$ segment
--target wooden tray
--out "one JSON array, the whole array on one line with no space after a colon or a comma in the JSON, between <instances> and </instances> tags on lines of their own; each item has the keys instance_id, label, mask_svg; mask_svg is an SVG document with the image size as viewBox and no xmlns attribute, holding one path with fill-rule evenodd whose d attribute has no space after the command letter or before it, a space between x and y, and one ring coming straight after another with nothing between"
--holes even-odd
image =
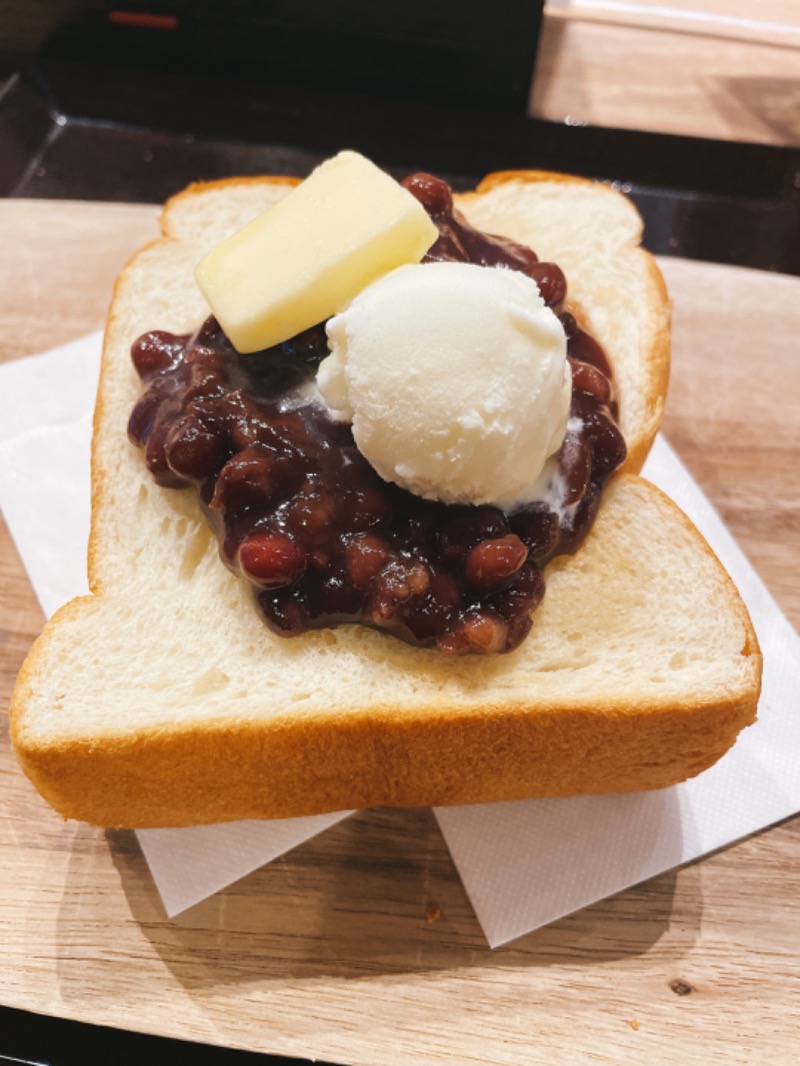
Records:
<instances>
[{"instance_id":1,"label":"wooden tray","mask_svg":"<svg viewBox=\"0 0 800 1066\"><path fill-rule=\"evenodd\" d=\"M489 951L430 812L376 810L358 815L170 922L166 919L134 837L60 821L30 787L12 760L4 715L0 749L0 1005L228 1046L353 1064L581 1062L715 1064L794 1061L799 1044L800 818L590 907L496 951ZM675 303L674 369L665 433L708 494L794 624L800 623L800 464L800 359L800 279L672 259L662 263ZM10 360L72 339L102 325L114 275L130 252L155 234L156 208L76 202L0 201L4 253L0 273L0 360ZM0 529L0 697L6 706L14 677L43 620L6 529Z\"/></svg>"}]
</instances>

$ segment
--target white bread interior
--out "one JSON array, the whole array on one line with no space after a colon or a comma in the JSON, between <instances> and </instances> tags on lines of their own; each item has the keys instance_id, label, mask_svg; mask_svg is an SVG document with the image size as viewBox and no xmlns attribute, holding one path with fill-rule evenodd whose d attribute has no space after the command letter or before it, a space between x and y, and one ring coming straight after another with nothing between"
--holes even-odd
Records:
<instances>
[{"instance_id":1,"label":"white bread interior","mask_svg":"<svg viewBox=\"0 0 800 1066\"><path fill-rule=\"evenodd\" d=\"M762 663L750 621L732 582L687 518L654 487L630 473L619 474L607 491L595 529L577 556L558 559L547 569L547 593L530 637L510 655L457 658L415 648L363 627L349 625L288 640L271 634L255 612L248 589L224 567L192 492L157 488L125 433L128 416L140 388L128 354L132 340L149 328L189 333L208 313L192 274L203 252L289 191L291 180L253 179L193 187L169 202L163 217L164 237L137 254L119 279L109 319L95 424L89 596L66 605L48 624L21 671L11 707L12 737L22 766L48 801L64 815L111 827L174 826L259 817L283 817L381 804L427 805L660 788L698 773L716 760L754 718ZM515 237L564 267L571 298L614 361L631 471L642 464L661 418L668 370L668 309L663 283L650 257L639 249L640 219L626 199L603 185L531 172L493 176L459 202L480 228Z\"/></svg>"}]
</instances>

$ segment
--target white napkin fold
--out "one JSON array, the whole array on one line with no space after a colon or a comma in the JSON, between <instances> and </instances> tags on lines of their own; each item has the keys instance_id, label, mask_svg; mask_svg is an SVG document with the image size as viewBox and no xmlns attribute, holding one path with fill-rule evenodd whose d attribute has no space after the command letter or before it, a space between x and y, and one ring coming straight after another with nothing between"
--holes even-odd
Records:
<instances>
[{"instance_id":1,"label":"white napkin fold","mask_svg":"<svg viewBox=\"0 0 800 1066\"><path fill-rule=\"evenodd\" d=\"M694 521L732 575L751 613L766 660L758 723L744 732L732 750L717 764L696 779L660 792L495 804L436 809L436 817L490 946L495 947L573 911L800 811L800 640L696 484L663 439L656 441L644 474L666 491ZM43 609L48 615L69 598L86 591L85 561L89 514L89 445L101 336L93 334L48 353L0 366L0 505ZM345 817L349 811L317 817L190 828L139 831L138 837L169 916L177 914Z\"/></svg>"}]
</instances>

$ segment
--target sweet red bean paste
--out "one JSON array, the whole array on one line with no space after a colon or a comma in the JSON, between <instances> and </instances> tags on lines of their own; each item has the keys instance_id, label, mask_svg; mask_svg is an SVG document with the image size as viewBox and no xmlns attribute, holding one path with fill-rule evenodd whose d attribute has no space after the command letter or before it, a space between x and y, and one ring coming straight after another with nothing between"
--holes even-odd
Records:
<instances>
[{"instance_id":1,"label":"sweet red bean paste","mask_svg":"<svg viewBox=\"0 0 800 1066\"><path fill-rule=\"evenodd\" d=\"M616 420L618 412L611 367L601 347L565 309L566 283L562 271L520 244L476 231L454 208L449 185L429 175L413 174L403 184L427 209L441 233L423 261L455 260L518 270L534 279L566 330L573 388L567 435L557 456L563 489L557 508L538 502L507 513L493 506L446 505L421 499L381 479L355 446L349 424L333 421L314 388L317 366L328 353L324 322L265 352L239 356L212 316L191 336L149 331L134 343L131 355L144 387L129 420L129 438L144 449L147 466L158 485L172 488L196 487L204 510L219 537L222 560L251 583L260 611L271 629L285 637L345 622L359 622L385 630L411 643L453 654L508 652L518 646L532 628L531 612L544 596L543 566L557 554L574 552L591 528L604 484L627 454Z\"/></svg>"}]
</instances>

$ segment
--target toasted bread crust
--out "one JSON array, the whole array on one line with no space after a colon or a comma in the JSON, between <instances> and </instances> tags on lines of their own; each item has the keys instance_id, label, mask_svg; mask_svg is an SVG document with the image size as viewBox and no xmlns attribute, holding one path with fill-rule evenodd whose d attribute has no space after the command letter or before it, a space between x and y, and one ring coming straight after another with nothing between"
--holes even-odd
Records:
<instances>
[{"instance_id":1,"label":"toasted bread crust","mask_svg":"<svg viewBox=\"0 0 800 1066\"><path fill-rule=\"evenodd\" d=\"M138 680L120 659L120 678L102 689L103 697L131 711L88 731L84 723L92 699L76 680L70 649L96 640L100 659L113 655L109 645L149 645L153 635L125 612L107 556L118 488L109 449L119 446L119 427L111 427L118 409L119 362L131 342L130 296L155 258L182 246L182 213L205 197L290 187L297 179L254 178L194 185L167 202L162 218L163 237L135 255L116 285L106 334L93 440L93 516L89 555L91 595L68 604L51 619L22 668L11 703L12 736L22 767L42 794L62 815L112 827L176 826L248 818L285 817L383 804L437 805L662 788L700 772L719 758L755 717L762 659L750 619L732 583L688 519L654 487L632 475L618 475L587 544L574 559L559 559L546 572L550 591L527 643L515 653L484 663L447 660L438 653L408 648L382 635L342 626L333 639L337 659L368 679L343 701L325 674L311 674L312 651L325 650L320 633L285 642L242 622L248 641L260 640L257 676L296 671L295 688L273 702L261 695L194 718L173 693L180 715L148 713L148 722L138 725L129 690ZM641 577L643 559L635 559L636 580L625 576L634 550L646 556L652 523L667 527L713 599L711 627L720 611L732 636L721 655L722 683L712 679L684 690L667 680L580 687L580 669L559 665L574 635L565 633L582 601L625 598L634 580L650 581L655 599L660 592L660 559ZM628 470L639 470L661 420L669 362L667 298L662 278L652 258L642 251L639 260L656 321L649 348L639 354L648 371L647 412L629 449ZM536 171L492 173L464 202L506 183L574 183L592 189L590 181ZM627 632L624 610L609 619L608 637L587 638L584 654L592 674L591 649ZM220 659L232 673L252 669L233 645ZM208 602L207 610L240 625L235 609ZM624 551L616 547L621 532L632 540ZM235 579L226 573L224 588L233 594ZM301 700L314 688L310 710ZM142 484L148 476L136 456ZM569 683L558 686L558 669ZM147 698L159 700L157 685Z\"/></svg>"},{"instance_id":2,"label":"toasted bread crust","mask_svg":"<svg viewBox=\"0 0 800 1066\"><path fill-rule=\"evenodd\" d=\"M467 710L441 702L435 707L404 707L402 693L388 692L386 700L339 715L327 714L323 706L310 719L286 714L266 720L220 718L198 722L168 723L151 732L122 729L101 737L30 737L23 717L40 669L49 667L49 634L99 606L96 596L73 601L60 610L33 649L19 677L12 709L12 736L24 770L46 799L63 815L114 828L172 826L247 818L287 817L377 805L443 805L663 788L702 772L729 749L741 729L753 722L762 663L757 641L745 609L718 561L689 521L654 485L626 475L615 486L629 508L643 496L690 538L728 589L730 610L738 616L744 643L740 653L750 666L748 683L728 692L704 693L686 704L663 698L656 689L622 701L595 698L590 691L574 702L559 698L502 700L495 690ZM607 534L602 524L589 536L602 540Z\"/></svg>"},{"instance_id":3,"label":"toasted bread crust","mask_svg":"<svg viewBox=\"0 0 800 1066\"><path fill-rule=\"evenodd\" d=\"M407 716L400 705L377 706L341 723L324 718L312 725L295 722L270 736L255 722L217 722L140 737L108 738L102 744L86 740L54 747L22 746L20 758L23 769L48 802L63 816L111 828L175 827L245 819L282 818L376 806L438 806L661 789L704 771L726 753L741 729L754 719L751 701L745 697L692 707L681 725L684 735L680 748L675 743L677 719L675 707L637 709L648 725L623 741L628 764L619 766L621 727L613 706L540 707L535 719L502 705L488 704L454 726L444 706L436 719ZM654 761L652 752L667 748L670 755ZM192 774L175 771L191 759ZM591 734L585 729L588 716L593 722ZM387 765L403 770L386 774Z\"/></svg>"}]
</instances>

